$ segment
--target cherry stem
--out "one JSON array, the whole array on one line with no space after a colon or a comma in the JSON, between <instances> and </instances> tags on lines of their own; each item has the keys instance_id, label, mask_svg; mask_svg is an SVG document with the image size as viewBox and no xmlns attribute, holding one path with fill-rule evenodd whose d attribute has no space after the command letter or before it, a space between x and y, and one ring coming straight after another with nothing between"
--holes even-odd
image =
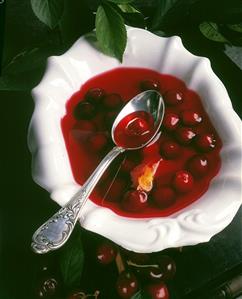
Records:
<instances>
[{"instance_id":1,"label":"cherry stem","mask_svg":"<svg viewBox=\"0 0 242 299\"><path fill-rule=\"evenodd\" d=\"M118 271L119 274L125 270L125 265L122 257L119 250L118 250L115 261L116 263L116 264Z\"/></svg>"},{"instance_id":2,"label":"cherry stem","mask_svg":"<svg viewBox=\"0 0 242 299\"><path fill-rule=\"evenodd\" d=\"M127 264L130 266L132 266L140 268L146 268L150 267L159 268L159 265L155 264L149 264L143 265L137 264L131 261L132 260L127 260Z\"/></svg>"},{"instance_id":3,"label":"cherry stem","mask_svg":"<svg viewBox=\"0 0 242 299\"><path fill-rule=\"evenodd\" d=\"M98 297L100 293L97 289L94 294L86 294L83 292L79 292L78 295L80 296L79 299L84 299L88 298L93 297L96 299L98 299Z\"/></svg>"}]
</instances>

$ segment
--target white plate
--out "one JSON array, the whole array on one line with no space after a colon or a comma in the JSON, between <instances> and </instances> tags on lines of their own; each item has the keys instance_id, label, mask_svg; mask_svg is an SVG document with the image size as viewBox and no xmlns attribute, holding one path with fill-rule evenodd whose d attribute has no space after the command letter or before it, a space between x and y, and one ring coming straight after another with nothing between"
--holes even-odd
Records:
<instances>
[{"instance_id":1,"label":"white plate","mask_svg":"<svg viewBox=\"0 0 242 299\"><path fill-rule=\"evenodd\" d=\"M223 147L221 151L222 166L218 175L213 179L207 192L198 200L189 206L171 216L149 219L136 219L121 217L109 209L98 206L89 200L83 210L80 222L83 227L106 237L128 249L139 252L151 252L158 251L168 248L195 244L207 241L215 234L224 229L233 219L241 203L241 121L234 111L224 85L213 72L208 59L192 55L183 46L179 37L163 38L154 35L145 30L127 27L128 41L122 65L115 59L104 55L90 45L84 37L80 38L67 52L60 56L49 57L47 68L42 80L32 93L35 103L35 107L30 126L28 141L33 158L33 178L37 183L50 192L51 198L62 206L71 198L80 187L74 180L60 125L60 120L65 114L65 104L72 94L78 90L82 84L92 77L105 71L121 66L150 68L159 72L173 75L185 81L187 87L196 91L201 97L204 107L223 142Z\"/></svg>"}]
</instances>

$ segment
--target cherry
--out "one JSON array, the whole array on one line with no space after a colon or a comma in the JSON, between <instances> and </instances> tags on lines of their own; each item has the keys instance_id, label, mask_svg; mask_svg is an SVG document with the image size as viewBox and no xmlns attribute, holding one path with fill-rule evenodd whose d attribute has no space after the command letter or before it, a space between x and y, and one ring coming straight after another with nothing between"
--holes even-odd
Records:
<instances>
[{"instance_id":1,"label":"cherry","mask_svg":"<svg viewBox=\"0 0 242 299\"><path fill-rule=\"evenodd\" d=\"M212 150L214 147L215 149L216 140L213 134L203 134L199 136L198 137L196 140L196 144L200 150L206 152Z\"/></svg>"},{"instance_id":2,"label":"cherry","mask_svg":"<svg viewBox=\"0 0 242 299\"><path fill-rule=\"evenodd\" d=\"M110 110L114 110L120 108L122 106L123 102L123 101L120 95L116 93L112 93L107 95L106 95L103 100L103 103L106 108Z\"/></svg>"},{"instance_id":3,"label":"cherry","mask_svg":"<svg viewBox=\"0 0 242 299\"><path fill-rule=\"evenodd\" d=\"M116 117L118 113L117 111L108 111L105 116L104 119L106 125L109 130L110 128L110 126L111 128L113 124Z\"/></svg>"},{"instance_id":4,"label":"cherry","mask_svg":"<svg viewBox=\"0 0 242 299\"><path fill-rule=\"evenodd\" d=\"M107 241L105 241L98 246L96 251L96 255L98 262L104 265L111 263L115 259L117 252L116 248L115 247L111 242Z\"/></svg>"},{"instance_id":5,"label":"cherry","mask_svg":"<svg viewBox=\"0 0 242 299\"><path fill-rule=\"evenodd\" d=\"M144 134L148 132L149 132L149 125L147 121L139 117L136 117L128 123L125 129L126 130L126 134L130 136L139 136Z\"/></svg>"},{"instance_id":6,"label":"cherry","mask_svg":"<svg viewBox=\"0 0 242 299\"><path fill-rule=\"evenodd\" d=\"M120 170L124 172L125 172L129 173L135 166L136 164L131 160L127 158L124 158L126 159L122 162Z\"/></svg>"},{"instance_id":7,"label":"cherry","mask_svg":"<svg viewBox=\"0 0 242 299\"><path fill-rule=\"evenodd\" d=\"M165 102L166 104L171 105L176 105L182 103L184 99L184 94L183 92L178 90L179 91L175 90L169 90L171 91L167 91L164 96Z\"/></svg>"},{"instance_id":8,"label":"cherry","mask_svg":"<svg viewBox=\"0 0 242 299\"><path fill-rule=\"evenodd\" d=\"M103 150L107 145L108 141L108 138L106 134L99 132L89 137L88 143L89 143L90 150L94 152L99 152Z\"/></svg>"},{"instance_id":9,"label":"cherry","mask_svg":"<svg viewBox=\"0 0 242 299\"><path fill-rule=\"evenodd\" d=\"M121 204L123 209L129 212L137 212L142 210L147 206L147 202L148 198L147 193L137 190L131 190L133 191L128 191L124 196Z\"/></svg>"},{"instance_id":10,"label":"cherry","mask_svg":"<svg viewBox=\"0 0 242 299\"><path fill-rule=\"evenodd\" d=\"M140 280L145 283L147 283L147 281L150 281L157 282L162 280L163 274L161 271L161 270L157 264L158 267L155 267L151 265L146 265L145 267L141 266L140 267L136 266L137 267L132 267L135 271L139 279Z\"/></svg>"},{"instance_id":11,"label":"cherry","mask_svg":"<svg viewBox=\"0 0 242 299\"><path fill-rule=\"evenodd\" d=\"M142 148L141 153L142 151L142 155L143 157L152 156L157 155L155 154L159 153L159 146L158 142L153 142Z\"/></svg>"},{"instance_id":12,"label":"cherry","mask_svg":"<svg viewBox=\"0 0 242 299\"><path fill-rule=\"evenodd\" d=\"M145 80L140 83L140 88L142 91L151 90L159 90L159 82L152 80Z\"/></svg>"},{"instance_id":13,"label":"cherry","mask_svg":"<svg viewBox=\"0 0 242 299\"><path fill-rule=\"evenodd\" d=\"M184 193L189 191L192 189L194 180L193 181L193 177L188 171L182 170L177 172L176 172L174 177L173 180L173 187L179 192Z\"/></svg>"},{"instance_id":14,"label":"cherry","mask_svg":"<svg viewBox=\"0 0 242 299\"><path fill-rule=\"evenodd\" d=\"M73 129L81 130L82 131L95 132L96 130L96 126L92 121L86 120L80 120L74 125Z\"/></svg>"},{"instance_id":15,"label":"cherry","mask_svg":"<svg viewBox=\"0 0 242 299\"><path fill-rule=\"evenodd\" d=\"M176 132L176 137L179 142L184 145L188 144L195 138L196 134L193 129L185 127L180 127L182 128L178 128Z\"/></svg>"},{"instance_id":16,"label":"cherry","mask_svg":"<svg viewBox=\"0 0 242 299\"><path fill-rule=\"evenodd\" d=\"M128 299L130 298L137 292L138 288L138 282L135 276L132 272L128 271L123 271L119 276L117 281L116 284L116 289L118 293L119 296L123 299Z\"/></svg>"},{"instance_id":17,"label":"cherry","mask_svg":"<svg viewBox=\"0 0 242 299\"><path fill-rule=\"evenodd\" d=\"M180 120L178 115L174 113L167 113L167 115L166 113L164 117L163 124L164 128L168 130L168 131L172 131L176 129L178 127L179 123Z\"/></svg>"},{"instance_id":18,"label":"cherry","mask_svg":"<svg viewBox=\"0 0 242 299\"><path fill-rule=\"evenodd\" d=\"M147 265L139 267L140 266L136 265L136 271L145 282L145 280L156 281L166 281L171 279L175 276L176 270L176 265L173 259L170 257L166 255L161 255L159 256L153 257L153 259L150 263L150 265Z\"/></svg>"},{"instance_id":19,"label":"cherry","mask_svg":"<svg viewBox=\"0 0 242 299\"><path fill-rule=\"evenodd\" d=\"M108 201L115 202L119 201L122 196L123 193L126 188L126 183L123 179L117 178L112 182L112 183L107 193Z\"/></svg>"},{"instance_id":20,"label":"cherry","mask_svg":"<svg viewBox=\"0 0 242 299\"><path fill-rule=\"evenodd\" d=\"M93 88L89 89L85 96L85 98L89 101L94 104L97 104L105 95L105 91L101 88Z\"/></svg>"},{"instance_id":21,"label":"cherry","mask_svg":"<svg viewBox=\"0 0 242 299\"><path fill-rule=\"evenodd\" d=\"M160 283L151 284L146 286L145 289L145 293L149 295L151 299L169 299L169 294L168 290L166 286L163 282L158 282Z\"/></svg>"},{"instance_id":22,"label":"cherry","mask_svg":"<svg viewBox=\"0 0 242 299\"><path fill-rule=\"evenodd\" d=\"M167 141L163 143L160 148L162 155L166 158L170 159L178 157L181 151L181 147L175 142L171 141Z\"/></svg>"},{"instance_id":23,"label":"cherry","mask_svg":"<svg viewBox=\"0 0 242 299\"><path fill-rule=\"evenodd\" d=\"M165 186L160 186L162 187L159 187L152 192L152 197L153 201L158 207L162 208L166 208L174 204L175 200L175 194L174 190L169 187Z\"/></svg>"},{"instance_id":24,"label":"cherry","mask_svg":"<svg viewBox=\"0 0 242 299\"><path fill-rule=\"evenodd\" d=\"M73 113L75 118L78 120L83 119L90 119L94 117L96 112L94 105L88 102L84 101L85 102L79 102L74 109Z\"/></svg>"},{"instance_id":25,"label":"cherry","mask_svg":"<svg viewBox=\"0 0 242 299\"><path fill-rule=\"evenodd\" d=\"M206 175L207 172L209 167L208 166L208 161L206 157L201 155L195 155L197 156L193 156L187 163L187 169L191 172L193 176L197 177L201 177L205 175Z\"/></svg>"},{"instance_id":26,"label":"cherry","mask_svg":"<svg viewBox=\"0 0 242 299\"><path fill-rule=\"evenodd\" d=\"M187 111L183 111L181 116L183 124L189 126L195 126L199 124L200 122L201 124L202 118L198 113L191 110L185 110Z\"/></svg>"},{"instance_id":27,"label":"cherry","mask_svg":"<svg viewBox=\"0 0 242 299\"><path fill-rule=\"evenodd\" d=\"M157 258L157 262L159 265L163 274L162 280L163 279L164 281L168 280L170 280L175 276L176 270L176 264L174 260L170 257L166 255L161 255Z\"/></svg>"}]
</instances>

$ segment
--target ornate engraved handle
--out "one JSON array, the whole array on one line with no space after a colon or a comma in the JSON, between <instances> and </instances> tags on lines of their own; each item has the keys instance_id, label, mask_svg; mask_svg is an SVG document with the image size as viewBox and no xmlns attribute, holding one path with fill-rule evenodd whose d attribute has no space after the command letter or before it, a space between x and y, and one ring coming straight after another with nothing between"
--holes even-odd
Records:
<instances>
[{"instance_id":1,"label":"ornate engraved handle","mask_svg":"<svg viewBox=\"0 0 242 299\"><path fill-rule=\"evenodd\" d=\"M31 246L34 252L42 254L47 252L53 250L60 248L68 239L71 234L76 223L79 217L81 209L87 201L88 197L94 188L104 172L110 164L120 153L124 152L124 149L120 147L114 147L103 159L95 170L86 182L78 192L74 195L70 201L55 214L47 221L34 233Z\"/></svg>"}]
</instances>

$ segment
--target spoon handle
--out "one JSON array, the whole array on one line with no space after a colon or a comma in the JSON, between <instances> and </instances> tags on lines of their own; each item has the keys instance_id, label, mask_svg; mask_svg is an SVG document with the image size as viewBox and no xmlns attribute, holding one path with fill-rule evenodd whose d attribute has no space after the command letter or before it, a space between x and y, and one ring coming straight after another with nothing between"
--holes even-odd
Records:
<instances>
[{"instance_id":1,"label":"spoon handle","mask_svg":"<svg viewBox=\"0 0 242 299\"><path fill-rule=\"evenodd\" d=\"M85 183L77 193L72 197L70 201L48 220L41 226L36 231L33 236L31 246L34 252L41 254L60 248L68 239L71 234L78 219L80 215L81 208L83 207L87 200L90 194L98 182L104 172L113 160L121 153L125 151L125 149L120 147L114 147L103 159Z\"/></svg>"}]
</instances>

